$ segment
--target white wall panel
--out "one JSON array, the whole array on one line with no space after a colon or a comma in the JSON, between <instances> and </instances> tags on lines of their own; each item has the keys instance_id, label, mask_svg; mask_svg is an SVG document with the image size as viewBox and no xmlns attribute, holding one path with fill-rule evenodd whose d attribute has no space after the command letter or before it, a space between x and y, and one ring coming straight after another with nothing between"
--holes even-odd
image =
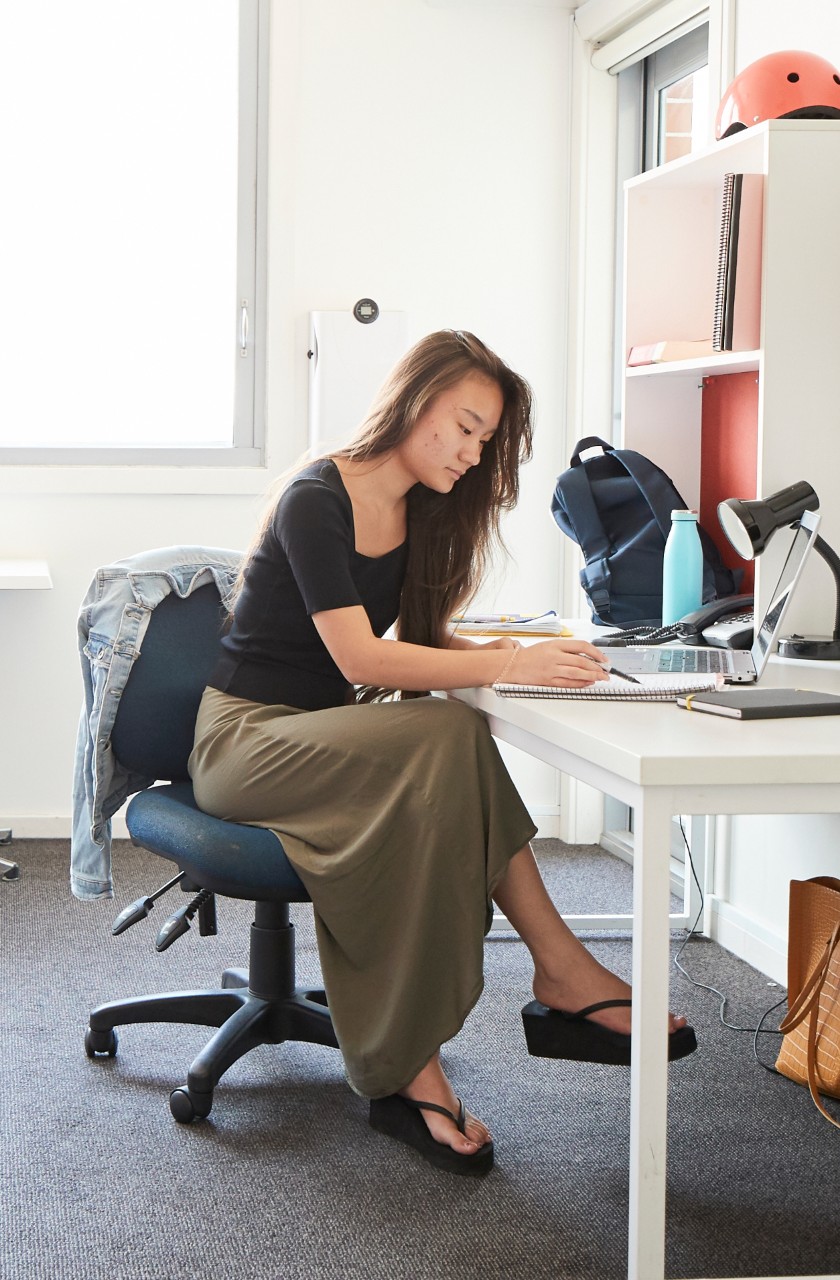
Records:
<instances>
[{"instance_id":1,"label":"white wall panel","mask_svg":"<svg viewBox=\"0 0 840 1280\"><path fill-rule=\"evenodd\" d=\"M310 364L309 389L309 446L314 455L345 445L364 417L387 374L407 349L407 319L404 312L379 312L370 320L366 315L373 314L369 299L360 299L353 308L342 311L313 311L310 315L310 344L307 354ZM364 317L360 320L356 314L357 307Z\"/></svg>"},{"instance_id":2,"label":"white wall panel","mask_svg":"<svg viewBox=\"0 0 840 1280\"><path fill-rule=\"evenodd\" d=\"M75 634L76 608L97 565L142 549L181 541L243 546L249 541L268 483L300 457L308 446L309 318L311 311L346 310L367 293L386 311L406 311L408 343L441 326L472 329L533 383L537 407L536 457L523 475L523 501L504 526L512 559L502 562L482 604L525 610L554 606L562 550L547 504L562 458L568 180L568 13L564 4L434 8L420 0L286 0L273 6L269 147L267 472L233 479L240 492L219 493L215 476L203 495L179 486L178 468L167 469L156 492L142 479L135 492L114 493L106 470L87 493L62 493L62 474L45 475L42 494L17 492L6 474L0 514L0 557L48 560L55 585L51 592L3 592L0 653L4 698L0 775L0 827L11 820L22 834L52 833L69 816L72 755L81 689ZM550 808L556 798L556 778L522 764L525 799Z\"/></svg>"}]
</instances>

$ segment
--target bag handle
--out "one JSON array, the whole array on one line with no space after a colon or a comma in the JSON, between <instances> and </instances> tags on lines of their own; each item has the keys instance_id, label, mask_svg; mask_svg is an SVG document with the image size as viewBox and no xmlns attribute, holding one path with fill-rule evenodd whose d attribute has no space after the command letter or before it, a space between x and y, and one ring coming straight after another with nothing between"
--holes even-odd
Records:
<instances>
[{"instance_id":1,"label":"bag handle","mask_svg":"<svg viewBox=\"0 0 840 1280\"><path fill-rule=\"evenodd\" d=\"M807 1063L809 1091L816 1106L823 1116L835 1127L840 1128L840 1123L831 1116L823 1104L818 1088L816 1076L816 1038L820 997L827 978L831 958L840 941L840 919L835 926L821 956L787 1014L778 1027L784 1033L794 1029L810 1014L807 1045Z\"/></svg>"},{"instance_id":2,"label":"bag handle","mask_svg":"<svg viewBox=\"0 0 840 1280\"><path fill-rule=\"evenodd\" d=\"M582 464L581 454L589 448L599 448L606 454L611 454L616 461L620 463L635 482L649 507L665 541L670 533L672 503L655 496L661 486L663 473L648 458L634 450L618 449L596 436L588 436L578 441L570 460L570 468L579 468ZM598 518L593 505L590 511L587 504L587 518L590 523ZM594 554L599 559L607 553L601 546L601 538ZM604 539L604 548L608 545ZM576 485L576 492L581 492Z\"/></svg>"},{"instance_id":3,"label":"bag handle","mask_svg":"<svg viewBox=\"0 0 840 1280\"><path fill-rule=\"evenodd\" d=\"M581 454L589 448L600 448L606 453L611 453L615 451L613 446L597 436L588 436L578 441L570 460L570 466L575 467L581 465Z\"/></svg>"}]
</instances>

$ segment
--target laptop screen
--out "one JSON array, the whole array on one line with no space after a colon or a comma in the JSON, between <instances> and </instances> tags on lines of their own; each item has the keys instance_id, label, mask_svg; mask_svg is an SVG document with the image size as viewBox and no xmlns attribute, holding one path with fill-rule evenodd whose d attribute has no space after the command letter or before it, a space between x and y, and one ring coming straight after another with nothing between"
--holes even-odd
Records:
<instances>
[{"instance_id":1,"label":"laptop screen","mask_svg":"<svg viewBox=\"0 0 840 1280\"><path fill-rule=\"evenodd\" d=\"M771 596L768 608L760 625L756 625L754 642L751 653L757 677L761 674L777 641L794 590L817 535L820 518L815 512L805 512L798 523L778 580Z\"/></svg>"}]
</instances>

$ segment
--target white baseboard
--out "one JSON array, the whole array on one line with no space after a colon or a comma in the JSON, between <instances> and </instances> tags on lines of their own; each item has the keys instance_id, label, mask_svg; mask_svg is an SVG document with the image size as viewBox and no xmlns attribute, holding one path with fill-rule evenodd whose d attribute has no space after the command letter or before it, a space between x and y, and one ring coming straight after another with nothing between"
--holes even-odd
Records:
<instances>
[{"instance_id":1,"label":"white baseboard","mask_svg":"<svg viewBox=\"0 0 840 1280\"><path fill-rule=\"evenodd\" d=\"M69 815L52 816L42 815L2 815L0 829L11 829L14 839L69 839L71 831L71 819ZM558 806L542 805L527 805L528 809L538 829L537 838L560 838L560 811ZM112 820L112 834L114 838L127 839L128 835L123 816L120 812Z\"/></svg>"},{"instance_id":2,"label":"white baseboard","mask_svg":"<svg viewBox=\"0 0 840 1280\"><path fill-rule=\"evenodd\" d=\"M714 897L711 901L710 924L710 937L738 957L783 987L787 986L787 942L785 937L770 929L738 908L727 902Z\"/></svg>"},{"instance_id":3,"label":"white baseboard","mask_svg":"<svg viewBox=\"0 0 840 1280\"><path fill-rule=\"evenodd\" d=\"M46 815L9 815L0 816L0 827L11 830L13 839L69 839L72 827L71 815L50 816ZM122 812L112 819L112 838L124 839L129 838Z\"/></svg>"},{"instance_id":4,"label":"white baseboard","mask_svg":"<svg viewBox=\"0 0 840 1280\"><path fill-rule=\"evenodd\" d=\"M8 815L3 812L0 816L0 830L11 830L14 839L70 839L72 820L69 814L56 816L42 815ZM560 832L561 822L559 806L532 804L525 804L538 830L536 838L562 838ZM129 838L122 811L112 818L112 834L114 838L123 839Z\"/></svg>"},{"instance_id":5,"label":"white baseboard","mask_svg":"<svg viewBox=\"0 0 840 1280\"><path fill-rule=\"evenodd\" d=\"M570 844L593 844L598 842L604 827L604 797L602 793L566 774L560 774L560 838Z\"/></svg>"},{"instance_id":6,"label":"white baseboard","mask_svg":"<svg viewBox=\"0 0 840 1280\"><path fill-rule=\"evenodd\" d=\"M538 829L536 839L561 839L561 819L559 806L554 805L533 805L525 803L534 822Z\"/></svg>"},{"instance_id":7,"label":"white baseboard","mask_svg":"<svg viewBox=\"0 0 840 1280\"><path fill-rule=\"evenodd\" d=\"M52 816L40 815L2 815L0 829L11 829L14 839L69 839L71 831L71 819L69 815ZM528 808L534 822L538 827L537 838L560 838L560 811L558 806L542 805L529 805ZM125 839L129 836L121 813L112 818L112 834L114 838Z\"/></svg>"},{"instance_id":8,"label":"white baseboard","mask_svg":"<svg viewBox=\"0 0 840 1280\"><path fill-rule=\"evenodd\" d=\"M598 842L603 849L632 866L634 849L632 831L603 831ZM672 856L670 871L670 886L672 894L679 898L683 897L685 889L685 865Z\"/></svg>"},{"instance_id":9,"label":"white baseboard","mask_svg":"<svg viewBox=\"0 0 840 1280\"><path fill-rule=\"evenodd\" d=\"M784 988L787 984L787 939L769 928L741 909L722 899L710 895L707 901L710 938ZM600 842L605 850L631 864L633 859L633 838L630 832L611 831L603 833ZM684 868L672 859L671 870L671 889L679 898L684 890Z\"/></svg>"}]
</instances>

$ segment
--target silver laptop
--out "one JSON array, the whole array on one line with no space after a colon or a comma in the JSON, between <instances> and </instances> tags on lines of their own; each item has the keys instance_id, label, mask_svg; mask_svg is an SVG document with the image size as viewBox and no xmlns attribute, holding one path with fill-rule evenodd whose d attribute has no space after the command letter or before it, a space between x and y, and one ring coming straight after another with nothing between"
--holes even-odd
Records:
<instances>
[{"instance_id":1,"label":"silver laptop","mask_svg":"<svg viewBox=\"0 0 840 1280\"><path fill-rule=\"evenodd\" d=\"M759 678L779 637L782 624L818 532L820 515L806 511L800 520L766 612L760 624L755 628L752 648L747 651L677 645L645 646L627 646L615 655L617 666L622 672L638 676L686 675L721 674L727 683L752 683Z\"/></svg>"}]
</instances>

